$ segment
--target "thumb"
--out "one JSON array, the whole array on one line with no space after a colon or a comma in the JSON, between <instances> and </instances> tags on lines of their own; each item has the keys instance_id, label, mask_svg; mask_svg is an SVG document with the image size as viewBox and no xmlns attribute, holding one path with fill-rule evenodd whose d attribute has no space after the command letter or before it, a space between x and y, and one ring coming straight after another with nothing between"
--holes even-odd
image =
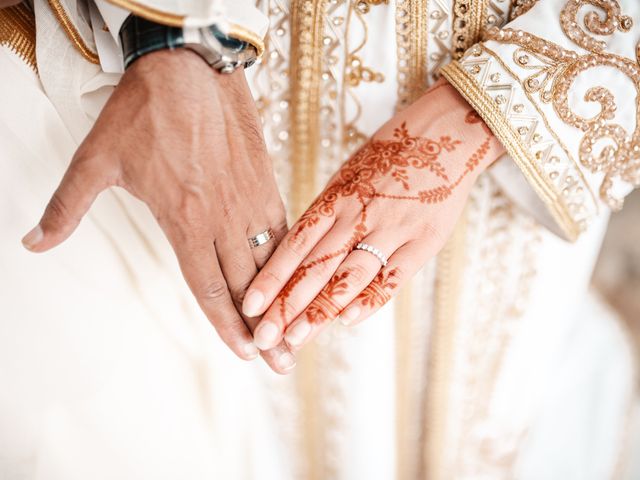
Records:
<instances>
[{"instance_id":1,"label":"thumb","mask_svg":"<svg viewBox=\"0 0 640 480\"><path fill-rule=\"evenodd\" d=\"M50 200L38 225L29 232L22 240L23 245L29 250L35 252L43 252L57 246L69 237L76 228L93 203L98 194L110 185L101 169L97 168L92 160L85 160L73 159L60 184Z\"/></svg>"}]
</instances>

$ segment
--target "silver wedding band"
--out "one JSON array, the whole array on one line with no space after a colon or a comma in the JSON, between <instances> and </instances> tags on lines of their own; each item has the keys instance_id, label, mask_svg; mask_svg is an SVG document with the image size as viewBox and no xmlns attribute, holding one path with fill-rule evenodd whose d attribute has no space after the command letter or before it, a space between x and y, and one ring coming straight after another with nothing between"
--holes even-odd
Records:
<instances>
[{"instance_id":1,"label":"silver wedding band","mask_svg":"<svg viewBox=\"0 0 640 480\"><path fill-rule=\"evenodd\" d=\"M271 228L270 228L252 237L248 238L249 244L251 249L258 247L267 243L275 237L275 236Z\"/></svg>"},{"instance_id":2,"label":"silver wedding band","mask_svg":"<svg viewBox=\"0 0 640 480\"><path fill-rule=\"evenodd\" d=\"M378 249L374 247L363 242L359 242L355 247L354 250L359 250L366 251L374 255L379 260L383 267L387 267L388 260L386 256Z\"/></svg>"}]
</instances>

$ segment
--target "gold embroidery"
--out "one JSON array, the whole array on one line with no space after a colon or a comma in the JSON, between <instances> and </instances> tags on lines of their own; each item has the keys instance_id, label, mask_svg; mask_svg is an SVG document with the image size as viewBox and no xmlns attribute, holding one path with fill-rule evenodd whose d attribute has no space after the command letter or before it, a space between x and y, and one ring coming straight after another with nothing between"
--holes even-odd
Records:
<instances>
[{"instance_id":1,"label":"gold embroidery","mask_svg":"<svg viewBox=\"0 0 640 480\"><path fill-rule=\"evenodd\" d=\"M617 30L626 31L630 28L630 18L621 14L618 3L601 0L570 0L561 11L560 21L562 30L577 45L589 52L585 54L580 54L524 31L509 29L500 30L492 29L487 32L486 38L503 43L515 44L521 47L515 54L514 60L518 66L535 72L523 80L523 88L530 93L539 93L542 102L551 102L559 118L568 124L585 132L579 147L579 162L591 172L604 174L600 190L600 197L614 210L621 208L624 201L611 193L616 177L635 186L640 186L640 66L637 59L633 60L603 51L607 44L591 36L580 28L576 19L580 7L588 4L600 7L606 14L604 21L593 11L584 16L584 26L589 33L600 35L611 35ZM600 112L589 119L577 114L569 106L569 93L576 78L582 73L596 67L611 67L626 75L633 83L636 90L636 128L630 135L622 125L608 122L614 118L616 107L613 94L604 86L591 87L585 95L584 100L600 104ZM536 66L532 65L530 54L538 61ZM600 144L604 145L597 154L593 151Z\"/></svg>"},{"instance_id":2,"label":"gold embroidery","mask_svg":"<svg viewBox=\"0 0 640 480\"><path fill-rule=\"evenodd\" d=\"M529 11L539 0L516 0L512 5L510 16L511 21L512 20L525 13Z\"/></svg>"},{"instance_id":3,"label":"gold embroidery","mask_svg":"<svg viewBox=\"0 0 640 480\"><path fill-rule=\"evenodd\" d=\"M258 35L254 32L247 29L239 25L231 24L228 29L227 34L231 37L246 42L250 44L256 49L256 53L259 58L263 55L265 48L263 39Z\"/></svg>"},{"instance_id":4,"label":"gold embroidery","mask_svg":"<svg viewBox=\"0 0 640 480\"><path fill-rule=\"evenodd\" d=\"M439 70L441 66L449 62L451 58L451 37L452 35L451 6L440 0L431 0L429 7L429 34L427 38L428 62L428 71L429 79L436 81L439 77Z\"/></svg>"},{"instance_id":5,"label":"gold embroidery","mask_svg":"<svg viewBox=\"0 0 640 480\"><path fill-rule=\"evenodd\" d=\"M60 0L47 0L56 18L65 32L67 36L79 53L88 61L95 64L99 64L99 59L98 54L89 48L72 22L60 2Z\"/></svg>"},{"instance_id":6,"label":"gold embroidery","mask_svg":"<svg viewBox=\"0 0 640 480\"><path fill-rule=\"evenodd\" d=\"M109 3L130 11L135 14L148 20L163 24L168 26L181 27L184 22L184 15L179 15L162 11L152 7L141 4L134 0L107 0Z\"/></svg>"},{"instance_id":7,"label":"gold embroidery","mask_svg":"<svg viewBox=\"0 0 640 480\"><path fill-rule=\"evenodd\" d=\"M537 169L535 159L522 138L525 126L515 130L500 109L496 101L490 97L459 63L454 61L441 70L442 75L460 92L475 110L480 114L528 179L533 188L548 206L551 214L558 224L562 226L569 240L576 240L580 232L580 227L573 219L559 194Z\"/></svg>"},{"instance_id":8,"label":"gold embroidery","mask_svg":"<svg viewBox=\"0 0 640 480\"><path fill-rule=\"evenodd\" d=\"M427 86L427 58L426 54L427 16L427 0L398 0L396 7L396 31L398 66L398 99L397 106L399 110L412 103L423 93Z\"/></svg>"},{"instance_id":9,"label":"gold embroidery","mask_svg":"<svg viewBox=\"0 0 640 480\"><path fill-rule=\"evenodd\" d=\"M327 0L294 0L291 6L291 38L297 40L291 42L290 80L291 84L291 128L293 151L293 183L298 186L293 193L294 216L299 216L310 202L315 192L315 175L318 144L320 93L322 66L322 41L324 25L324 13Z\"/></svg>"},{"instance_id":10,"label":"gold embroidery","mask_svg":"<svg viewBox=\"0 0 640 480\"><path fill-rule=\"evenodd\" d=\"M473 45L479 39L482 28L486 21L487 0L455 0L454 7L452 54L453 59L457 59L461 58L465 51Z\"/></svg>"},{"instance_id":11,"label":"gold embroidery","mask_svg":"<svg viewBox=\"0 0 640 480\"><path fill-rule=\"evenodd\" d=\"M24 2L20 4L2 9L0 9L0 44L8 47L21 58L31 67L35 70L36 66L35 43L35 20L33 10Z\"/></svg>"}]
</instances>

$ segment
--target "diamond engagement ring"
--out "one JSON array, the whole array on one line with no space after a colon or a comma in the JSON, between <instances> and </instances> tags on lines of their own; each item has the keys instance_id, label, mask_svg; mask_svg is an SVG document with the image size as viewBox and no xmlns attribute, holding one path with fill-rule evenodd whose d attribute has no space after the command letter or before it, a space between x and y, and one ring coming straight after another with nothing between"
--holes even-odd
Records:
<instances>
[{"instance_id":1,"label":"diamond engagement ring","mask_svg":"<svg viewBox=\"0 0 640 480\"><path fill-rule=\"evenodd\" d=\"M374 247L363 242L359 242L355 247L354 250L361 250L366 251L374 255L379 260L383 267L387 267L388 260L384 254L378 249Z\"/></svg>"},{"instance_id":2,"label":"diamond engagement ring","mask_svg":"<svg viewBox=\"0 0 640 480\"><path fill-rule=\"evenodd\" d=\"M270 228L252 237L248 238L249 244L251 249L258 247L267 243L275 237L275 236L271 228Z\"/></svg>"}]
</instances>

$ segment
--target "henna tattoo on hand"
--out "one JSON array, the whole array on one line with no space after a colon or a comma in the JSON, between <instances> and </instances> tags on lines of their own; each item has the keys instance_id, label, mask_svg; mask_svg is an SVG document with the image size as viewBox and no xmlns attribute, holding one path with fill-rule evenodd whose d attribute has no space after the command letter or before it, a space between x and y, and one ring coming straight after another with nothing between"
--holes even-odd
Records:
<instances>
[{"instance_id":1,"label":"henna tattoo on hand","mask_svg":"<svg viewBox=\"0 0 640 480\"><path fill-rule=\"evenodd\" d=\"M350 272L346 271L340 274L334 274L331 279L310 305L306 312L307 320L311 323L322 323L328 320L336 319L342 308L332 299L347 292L348 285L347 280Z\"/></svg>"},{"instance_id":2,"label":"henna tattoo on hand","mask_svg":"<svg viewBox=\"0 0 640 480\"><path fill-rule=\"evenodd\" d=\"M414 201L429 204L441 203L446 200L468 175L476 169L489 152L493 135L477 113L472 110L466 114L464 121L468 124L481 124L488 137L467 160L463 171L452 181L441 160L442 154L454 152L462 142L449 136L442 136L437 140L410 135L405 121L394 132L391 140L371 140L352 156L335 175L327 187L302 216L293 234L294 238L303 231L317 224L321 216L330 217L336 214L336 204L339 198L354 197L361 206L360 218L351 237L342 248L312 260L300 266L278 296L281 317L285 319L286 301L295 287L306 275L309 270L342 254L350 252L356 244L364 238L367 232L367 207L374 198L398 201ZM335 275L307 309L306 316L310 323L319 323L335 318L341 311L332 298L345 292L347 286L348 271L339 276ZM397 268L384 274L384 269L358 297L363 306L381 306L391 298L390 292L397 287ZM436 187L411 193L411 171L427 171L444 182ZM378 184L389 177L404 193L383 192L379 190Z\"/></svg>"},{"instance_id":3,"label":"henna tattoo on hand","mask_svg":"<svg viewBox=\"0 0 640 480\"><path fill-rule=\"evenodd\" d=\"M357 298L363 307L369 307L371 308L380 307L387 303L391 298L391 292L398 287L398 283L396 279L399 275L399 268L394 268L386 272L382 269L368 287L359 294Z\"/></svg>"}]
</instances>

